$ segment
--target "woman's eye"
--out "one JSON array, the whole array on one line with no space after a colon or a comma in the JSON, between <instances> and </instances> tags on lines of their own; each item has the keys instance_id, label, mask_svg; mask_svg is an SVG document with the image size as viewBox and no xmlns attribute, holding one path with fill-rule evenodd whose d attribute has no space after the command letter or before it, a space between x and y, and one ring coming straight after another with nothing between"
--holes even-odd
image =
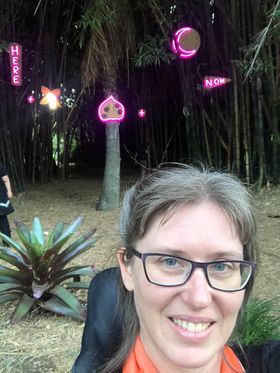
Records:
<instances>
[{"instance_id":1,"label":"woman's eye","mask_svg":"<svg viewBox=\"0 0 280 373\"><path fill-rule=\"evenodd\" d=\"M212 269L217 272L224 272L229 271L233 269L231 265L229 264L231 263L215 263L212 265Z\"/></svg>"},{"instance_id":2,"label":"woman's eye","mask_svg":"<svg viewBox=\"0 0 280 373\"><path fill-rule=\"evenodd\" d=\"M165 257L165 259L164 257L162 261L166 266L170 267L174 267L178 265L178 263L177 259L170 257Z\"/></svg>"}]
</instances>

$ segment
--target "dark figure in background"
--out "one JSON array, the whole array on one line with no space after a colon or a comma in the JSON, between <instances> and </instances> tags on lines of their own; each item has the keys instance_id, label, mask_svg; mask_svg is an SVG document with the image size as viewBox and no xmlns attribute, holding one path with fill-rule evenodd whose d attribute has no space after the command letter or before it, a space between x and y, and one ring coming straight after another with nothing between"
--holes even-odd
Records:
<instances>
[{"instance_id":1,"label":"dark figure in background","mask_svg":"<svg viewBox=\"0 0 280 373\"><path fill-rule=\"evenodd\" d=\"M0 164L0 229L1 233L2 233L10 237L11 237L11 232L9 223L7 215L11 214L14 210L12 205L10 201L11 196L12 198L12 193L10 180L7 171L6 167L4 165Z\"/></svg>"}]
</instances>

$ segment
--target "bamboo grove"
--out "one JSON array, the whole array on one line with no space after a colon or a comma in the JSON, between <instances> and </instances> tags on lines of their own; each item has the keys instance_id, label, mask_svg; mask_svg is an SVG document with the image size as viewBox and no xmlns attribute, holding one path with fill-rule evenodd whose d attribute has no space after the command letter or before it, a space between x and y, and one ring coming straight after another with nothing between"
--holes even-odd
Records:
<instances>
[{"instance_id":1,"label":"bamboo grove","mask_svg":"<svg viewBox=\"0 0 280 373\"><path fill-rule=\"evenodd\" d=\"M118 39L115 48L123 46L124 58L118 62L118 67L112 65L119 52L111 46L111 72L116 77L118 95L127 108L127 120L120 126L122 166L144 163L148 167L154 167L163 162L204 162L211 166L230 170L258 188L269 182L279 184L280 174L280 102L279 98L280 88L280 1L266 0L192 0L188 1L150 0L115 0L120 6L129 5L130 29L126 30L130 37L131 48L126 47L125 40ZM92 45L87 26L97 27L102 17L109 21L114 15L107 0L77 1L55 1L45 0L37 1L11 0L0 7L0 101L0 160L8 166L17 191L24 191L26 181L48 183L57 171L65 179L69 174L69 163L86 161L90 167L99 167L104 157L104 133L97 118L96 109L102 97L103 84L97 73L106 59L87 66L95 70L95 82L91 84L91 70L87 71L85 61L96 46ZM182 25L189 25L199 32L201 39L200 49L196 57L187 61L181 60L172 54L169 45L173 32ZM35 98L39 96L41 84L52 88L61 87L64 93L61 109L53 113L40 106L37 99L33 105L26 104L26 96L33 90ZM21 43L23 47L23 83L21 87L13 87L10 83L7 44L14 41ZM203 90L202 79L207 75L231 77L231 84L207 91ZM148 113L143 121L137 117L137 110L143 106ZM91 14L91 8L99 4L102 12ZM116 38L124 38L121 32Z\"/></svg>"}]
</instances>

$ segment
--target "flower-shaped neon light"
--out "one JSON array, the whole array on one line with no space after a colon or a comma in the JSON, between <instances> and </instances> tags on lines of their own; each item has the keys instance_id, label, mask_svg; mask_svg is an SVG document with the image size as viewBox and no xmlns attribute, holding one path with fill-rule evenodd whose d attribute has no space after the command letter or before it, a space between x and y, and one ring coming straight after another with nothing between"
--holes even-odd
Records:
<instances>
[{"instance_id":1,"label":"flower-shaped neon light","mask_svg":"<svg viewBox=\"0 0 280 373\"><path fill-rule=\"evenodd\" d=\"M43 97L40 102L41 105L49 105L50 110L54 110L61 106L59 100L59 96L60 98L61 91L59 88L51 90L48 88L44 86L41 86L41 92L43 96Z\"/></svg>"},{"instance_id":2,"label":"flower-shaped neon light","mask_svg":"<svg viewBox=\"0 0 280 373\"><path fill-rule=\"evenodd\" d=\"M190 27L184 27L176 31L173 38L171 43L171 47L172 51L180 57L185 59L193 57L197 52L200 46L200 37L198 32L192 28Z\"/></svg>"},{"instance_id":3,"label":"flower-shaped neon light","mask_svg":"<svg viewBox=\"0 0 280 373\"><path fill-rule=\"evenodd\" d=\"M125 109L122 103L117 100L111 95L100 104L98 108L98 115L101 121L104 122L120 121L124 119L125 113Z\"/></svg>"}]
</instances>

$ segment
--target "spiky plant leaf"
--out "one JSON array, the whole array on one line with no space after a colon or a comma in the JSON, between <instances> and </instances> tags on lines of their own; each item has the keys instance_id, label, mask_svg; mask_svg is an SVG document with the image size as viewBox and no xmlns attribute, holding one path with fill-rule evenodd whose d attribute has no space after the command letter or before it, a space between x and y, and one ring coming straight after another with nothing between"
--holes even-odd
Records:
<instances>
[{"instance_id":1,"label":"spiky plant leaf","mask_svg":"<svg viewBox=\"0 0 280 373\"><path fill-rule=\"evenodd\" d=\"M16 270L6 267L1 266L0 271L0 277L3 276L9 276L21 282L22 283L30 283L30 281L32 278L32 274L21 271Z\"/></svg>"},{"instance_id":2,"label":"spiky plant leaf","mask_svg":"<svg viewBox=\"0 0 280 373\"><path fill-rule=\"evenodd\" d=\"M33 297L31 297L26 294L24 294L18 303L12 316L10 321L13 325L20 321L30 310L32 308L36 301Z\"/></svg>"},{"instance_id":3,"label":"spiky plant leaf","mask_svg":"<svg viewBox=\"0 0 280 373\"><path fill-rule=\"evenodd\" d=\"M16 300L17 299L21 297L22 295L19 293L8 293L6 294L1 294L0 297L0 304L3 303L10 301Z\"/></svg>"},{"instance_id":4,"label":"spiky plant leaf","mask_svg":"<svg viewBox=\"0 0 280 373\"><path fill-rule=\"evenodd\" d=\"M46 251L48 251L48 249L52 247L54 242L56 242L61 235L63 231L64 227L64 223L60 222L62 223L57 223L55 227L50 234L47 241L46 246Z\"/></svg>"},{"instance_id":5,"label":"spiky plant leaf","mask_svg":"<svg viewBox=\"0 0 280 373\"><path fill-rule=\"evenodd\" d=\"M82 223L84 219L84 217L85 216L81 215L73 221L58 238L57 241L54 242L54 246L55 245L59 242L67 238L69 239L78 228L79 228Z\"/></svg>"},{"instance_id":6,"label":"spiky plant leaf","mask_svg":"<svg viewBox=\"0 0 280 373\"><path fill-rule=\"evenodd\" d=\"M20 290L24 291L24 287L20 284L16 283L0 283L0 293L9 292L7 291L16 290Z\"/></svg>"},{"instance_id":7,"label":"spiky plant leaf","mask_svg":"<svg viewBox=\"0 0 280 373\"><path fill-rule=\"evenodd\" d=\"M31 233L27 228L21 221L17 220L15 220L16 230L16 232L19 238L25 247L30 258L34 266L36 266L36 262L38 258L40 255L40 250L39 253L35 246L32 245L31 238Z\"/></svg>"},{"instance_id":8,"label":"spiky plant leaf","mask_svg":"<svg viewBox=\"0 0 280 373\"><path fill-rule=\"evenodd\" d=\"M65 303L75 312L79 313L83 311L83 307L81 305L79 301L73 294L63 287L58 285L49 292L54 295L60 299Z\"/></svg>"},{"instance_id":9,"label":"spiky plant leaf","mask_svg":"<svg viewBox=\"0 0 280 373\"><path fill-rule=\"evenodd\" d=\"M79 276L88 276L93 277L93 276L96 272L93 267L87 266L88 267L83 267L79 266L81 267L71 267L60 271L54 272L54 273L50 278L50 280L56 282L56 283L60 283L72 277Z\"/></svg>"},{"instance_id":10,"label":"spiky plant leaf","mask_svg":"<svg viewBox=\"0 0 280 373\"><path fill-rule=\"evenodd\" d=\"M19 280L13 277L6 275L1 275L0 273L0 284L3 283L11 283L19 285L23 284Z\"/></svg>"},{"instance_id":11,"label":"spiky plant leaf","mask_svg":"<svg viewBox=\"0 0 280 373\"><path fill-rule=\"evenodd\" d=\"M68 289L88 289L90 285L90 282L68 282L70 283L66 283L65 286Z\"/></svg>"},{"instance_id":12,"label":"spiky plant leaf","mask_svg":"<svg viewBox=\"0 0 280 373\"><path fill-rule=\"evenodd\" d=\"M36 255L37 258L41 256L43 252L43 247L39 242L36 235L35 235L33 231L30 231L30 239L31 241L29 247L33 249L35 251Z\"/></svg>"},{"instance_id":13,"label":"spiky plant leaf","mask_svg":"<svg viewBox=\"0 0 280 373\"><path fill-rule=\"evenodd\" d=\"M33 221L33 224L32 229L34 234L37 239L38 243L42 246L41 247L45 245L45 239L41 223L39 218L37 217L35 217Z\"/></svg>"},{"instance_id":14,"label":"spiky plant leaf","mask_svg":"<svg viewBox=\"0 0 280 373\"><path fill-rule=\"evenodd\" d=\"M8 236L2 233L0 233L0 237L9 245L15 249L23 258L26 263L30 263L31 262L27 252L26 249L19 244Z\"/></svg>"},{"instance_id":15,"label":"spiky plant leaf","mask_svg":"<svg viewBox=\"0 0 280 373\"><path fill-rule=\"evenodd\" d=\"M62 269L62 268L76 257L91 248L94 243L96 242L96 238L92 239L92 240L85 242L79 246L75 248L71 249L73 250L71 251L66 254L63 252L57 256L54 262L53 267L57 270Z\"/></svg>"},{"instance_id":16,"label":"spiky plant leaf","mask_svg":"<svg viewBox=\"0 0 280 373\"><path fill-rule=\"evenodd\" d=\"M30 272L30 268L28 266L24 261L22 257L13 252L8 248L4 248L0 247L0 259L1 259L14 266L26 272Z\"/></svg>"},{"instance_id":17,"label":"spiky plant leaf","mask_svg":"<svg viewBox=\"0 0 280 373\"><path fill-rule=\"evenodd\" d=\"M4 302L22 297L11 320L14 323L22 319L26 313L36 306L53 311L60 314L70 316L84 321L85 317L85 311L78 299L65 288L59 284L70 278L81 280L81 276L87 276L92 277L95 273L91 267L85 266L75 266L65 269L63 269L71 260L90 248L96 240L96 238L88 239L94 235L95 230L90 231L76 240L63 250L63 246L70 238L83 220L82 215L76 219L63 231L64 224L57 224L51 234L48 240L43 239L43 230L39 218L35 218L33 222L32 230L28 231L27 227L17 219L16 224L18 235L21 241L19 244L14 242L10 239L11 247L0 247L0 259L7 263L7 266L0 264L0 302ZM80 281L76 288L88 288L89 282ZM71 283L67 283L70 289ZM43 303L48 299L48 303ZM10 268L11 265L16 268Z\"/></svg>"},{"instance_id":18,"label":"spiky plant leaf","mask_svg":"<svg viewBox=\"0 0 280 373\"><path fill-rule=\"evenodd\" d=\"M45 309L60 315L67 316L71 317L79 321L85 322L86 316L86 310L84 309L83 308L81 312L77 313L66 304L62 301L57 298L57 297L53 296L50 300L46 301L47 302L40 303L40 306Z\"/></svg>"},{"instance_id":19,"label":"spiky plant leaf","mask_svg":"<svg viewBox=\"0 0 280 373\"><path fill-rule=\"evenodd\" d=\"M70 238L72 235L73 234L69 234L69 235L63 238L64 239L59 239L46 251L44 255L44 259L47 259L51 257L51 256L55 256L60 250L63 246Z\"/></svg>"}]
</instances>

